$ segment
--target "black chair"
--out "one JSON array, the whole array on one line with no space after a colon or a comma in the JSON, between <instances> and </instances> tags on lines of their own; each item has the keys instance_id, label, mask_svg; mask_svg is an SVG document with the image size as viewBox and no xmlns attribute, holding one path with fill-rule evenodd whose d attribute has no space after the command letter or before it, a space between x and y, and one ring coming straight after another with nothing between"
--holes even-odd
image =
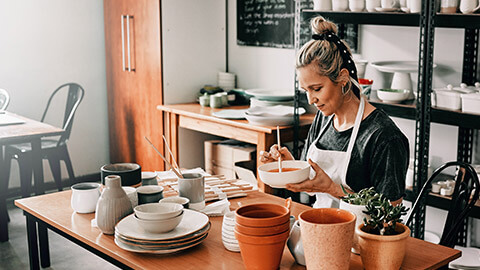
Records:
<instances>
[{"instance_id":1,"label":"black chair","mask_svg":"<svg viewBox=\"0 0 480 270\"><path fill-rule=\"evenodd\" d=\"M9 104L10 99L9 95L7 91L3 89L0 89L0 111L5 110Z\"/></svg>"},{"instance_id":2,"label":"black chair","mask_svg":"<svg viewBox=\"0 0 480 270\"><path fill-rule=\"evenodd\" d=\"M453 248L457 241L457 235L469 213L472 209L479 197L480 189L480 185L478 177L473 167L469 164L457 161L455 161L446 163L435 170L431 177L426 181L412 207L412 209L406 223L410 227L413 218L413 214L424 201L422 199L430 189L430 186L433 180L443 171L448 168L454 167L456 168L455 185L453 194L441 237L440 244L449 247Z\"/></svg>"},{"instance_id":3,"label":"black chair","mask_svg":"<svg viewBox=\"0 0 480 270\"><path fill-rule=\"evenodd\" d=\"M52 105L52 101L59 99L64 95L66 96L66 104L62 128L64 131L61 136L42 138L41 144L42 158L48 160L56 185L60 192L63 188L61 178L61 172L60 161L64 161L68 173L70 184L74 184L75 178L73 168L67 148L67 144L71 131L75 113L84 95L84 89L79 85L75 83L68 83L62 85L55 90L50 97L40 122L46 121L47 114L50 117L49 109ZM10 172L11 160L16 159L19 165L20 171L20 179L22 192L22 196L27 196L31 194L32 174L33 172L31 164L31 143L23 143L19 144L9 145L5 146L5 159L8 176ZM8 180L5 187L8 188Z\"/></svg>"}]
</instances>

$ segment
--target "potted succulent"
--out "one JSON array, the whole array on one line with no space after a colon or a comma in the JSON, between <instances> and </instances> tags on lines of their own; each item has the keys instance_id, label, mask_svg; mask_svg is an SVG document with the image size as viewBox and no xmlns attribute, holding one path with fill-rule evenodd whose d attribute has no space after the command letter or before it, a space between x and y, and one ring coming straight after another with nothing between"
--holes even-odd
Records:
<instances>
[{"instance_id":1,"label":"potted succulent","mask_svg":"<svg viewBox=\"0 0 480 270\"><path fill-rule=\"evenodd\" d=\"M356 234L358 237L358 244L363 264L366 269L399 269L402 263L405 254L407 237L410 235L410 229L405 225L401 223L401 216L407 213L407 209L401 204L393 206L387 198L381 194L374 200L367 201L365 213L370 216L363 219L363 224L356 227Z\"/></svg>"},{"instance_id":2,"label":"potted succulent","mask_svg":"<svg viewBox=\"0 0 480 270\"><path fill-rule=\"evenodd\" d=\"M376 193L373 187L360 190L358 193L347 193L342 185L343 192L345 193L345 196L341 198L339 208L344 209L350 211L355 214L357 218L355 227L357 227L363 222L364 218L369 218L369 216L365 213L366 209L366 205L369 201L376 200L380 199L380 194ZM358 240L356 234L354 234L353 244L352 251L354 253L359 254L360 252L358 245Z\"/></svg>"}]
</instances>

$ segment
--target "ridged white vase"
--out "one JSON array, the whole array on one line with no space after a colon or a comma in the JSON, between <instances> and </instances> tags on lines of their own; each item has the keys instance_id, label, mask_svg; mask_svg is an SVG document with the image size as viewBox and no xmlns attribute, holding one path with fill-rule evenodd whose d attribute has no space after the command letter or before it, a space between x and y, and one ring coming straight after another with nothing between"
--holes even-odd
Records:
<instances>
[{"instance_id":1,"label":"ridged white vase","mask_svg":"<svg viewBox=\"0 0 480 270\"><path fill-rule=\"evenodd\" d=\"M114 234L115 226L121 219L130 214L133 213L132 205L126 193L121 185L121 180L120 176L114 175L105 176L105 185L106 187L100 197L96 207L96 219L98 228L105 234Z\"/></svg>"}]
</instances>

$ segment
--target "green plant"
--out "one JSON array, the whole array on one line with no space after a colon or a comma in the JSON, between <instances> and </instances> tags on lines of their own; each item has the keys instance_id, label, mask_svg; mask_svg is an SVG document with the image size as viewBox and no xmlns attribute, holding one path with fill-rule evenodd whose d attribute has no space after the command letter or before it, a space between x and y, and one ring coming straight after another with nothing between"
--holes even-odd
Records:
<instances>
[{"instance_id":1,"label":"green plant","mask_svg":"<svg viewBox=\"0 0 480 270\"><path fill-rule=\"evenodd\" d=\"M341 198L344 202L351 204L358 205L365 205L370 201L374 200L378 200L380 196L380 194L376 193L376 192L373 187L360 190L358 193L347 193L342 184L342 189L345 194L345 196Z\"/></svg>"},{"instance_id":2,"label":"green plant","mask_svg":"<svg viewBox=\"0 0 480 270\"><path fill-rule=\"evenodd\" d=\"M366 205L366 211L362 211L370 216L370 219L364 218L364 224L367 232L374 234L381 235L394 235L399 233L396 230L396 224L402 222L401 216L405 214L408 210L403 204L399 204L394 207L387 198L381 193L377 199L368 201Z\"/></svg>"}]
</instances>

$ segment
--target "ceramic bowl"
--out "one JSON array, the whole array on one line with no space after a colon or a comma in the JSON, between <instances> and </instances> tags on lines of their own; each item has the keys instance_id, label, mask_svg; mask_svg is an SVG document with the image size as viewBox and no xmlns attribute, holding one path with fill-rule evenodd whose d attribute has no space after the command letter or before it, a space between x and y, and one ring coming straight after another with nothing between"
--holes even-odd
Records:
<instances>
[{"instance_id":1,"label":"ceramic bowl","mask_svg":"<svg viewBox=\"0 0 480 270\"><path fill-rule=\"evenodd\" d=\"M159 201L161 203L176 203L181 204L184 208L188 209L189 208L189 204L190 200L187 198L185 197L174 196L170 197L164 198Z\"/></svg>"},{"instance_id":2,"label":"ceramic bowl","mask_svg":"<svg viewBox=\"0 0 480 270\"><path fill-rule=\"evenodd\" d=\"M168 232L176 228L180 223L183 217L184 213L183 211L179 215L172 218L159 220L149 220L141 219L134 215L135 220L136 220L138 225L144 229L146 231L152 233L163 233Z\"/></svg>"},{"instance_id":3,"label":"ceramic bowl","mask_svg":"<svg viewBox=\"0 0 480 270\"><path fill-rule=\"evenodd\" d=\"M146 220L161 220L170 219L179 215L183 211L183 207L181 204L173 203L150 203L146 204L143 204L135 207L134 210L136 216L141 219Z\"/></svg>"},{"instance_id":4,"label":"ceramic bowl","mask_svg":"<svg viewBox=\"0 0 480 270\"><path fill-rule=\"evenodd\" d=\"M140 165L133 163L116 163L112 164L108 164L101 167L101 180L102 184L106 184L104 180L106 176L111 175L117 175L121 177L122 186L130 186L135 185L141 182L141 169Z\"/></svg>"},{"instance_id":5,"label":"ceramic bowl","mask_svg":"<svg viewBox=\"0 0 480 270\"><path fill-rule=\"evenodd\" d=\"M410 93L410 90L402 89L378 89L377 91L377 95L379 99L386 103L398 103L405 100L409 97Z\"/></svg>"},{"instance_id":6,"label":"ceramic bowl","mask_svg":"<svg viewBox=\"0 0 480 270\"><path fill-rule=\"evenodd\" d=\"M290 219L290 213L289 209L281 205L264 203L257 204L252 204L243 206L239 208L235 211L236 223L244 226L257 227L269 227L279 225L289 221Z\"/></svg>"},{"instance_id":7,"label":"ceramic bowl","mask_svg":"<svg viewBox=\"0 0 480 270\"><path fill-rule=\"evenodd\" d=\"M285 184L292 184L301 182L309 178L310 166L307 161L293 160L287 160L282 162L282 173L278 173L278 162L273 162L262 165L258 167L258 173L261 181L270 186L276 188L285 188Z\"/></svg>"}]
</instances>

